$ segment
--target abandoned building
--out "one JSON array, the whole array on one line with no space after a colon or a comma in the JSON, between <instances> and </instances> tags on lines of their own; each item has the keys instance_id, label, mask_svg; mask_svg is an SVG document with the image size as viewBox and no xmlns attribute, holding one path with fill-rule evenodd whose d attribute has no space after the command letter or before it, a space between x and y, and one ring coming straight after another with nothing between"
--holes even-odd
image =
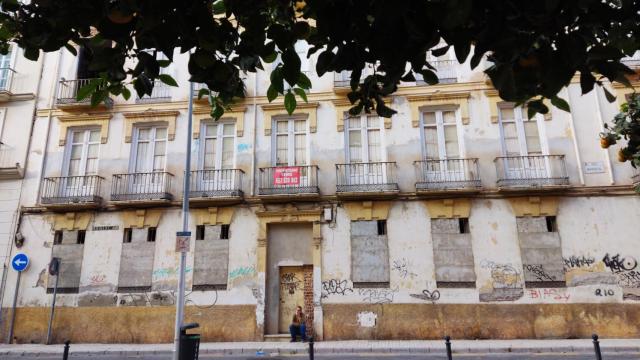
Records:
<instances>
[{"instance_id":1,"label":"abandoned building","mask_svg":"<svg viewBox=\"0 0 640 360\"><path fill-rule=\"evenodd\" d=\"M97 108L76 99L77 90L93 76L82 59L64 51L47 53L35 64L17 55L7 61L32 69L23 73L32 97L0 96L3 126L0 150L12 142L21 151L6 164L17 173L12 181L0 176L6 254L27 253L31 265L21 274L14 337L19 343L44 342L55 279L46 271L53 256L61 260L53 341L158 343L172 341L179 257L175 249L176 233L181 227L181 199L190 198L191 250L188 254L186 320L200 322L203 341L271 340L286 334L294 308L300 304L308 315L308 330L318 339L439 339L446 333L456 338L583 338L594 332L607 337L640 337L640 249L637 245L637 225L640 220L640 196L633 191L640 178L629 164L616 161L617 146L602 150L597 138L632 89L608 85L618 102L609 103L600 87L582 96L578 78L559 95L571 105L571 113L556 108L528 119L527 110L502 101L482 72L447 55L432 59L441 83L430 87L420 80L403 84L387 102L398 113L388 119L372 114L348 116L349 73L315 75L313 57L301 63L312 84L307 103L300 101L294 115L287 115L281 97L270 104L266 97L270 70L245 76L247 97L227 111L220 121L212 121L207 100L194 99L193 132L186 133L188 95L186 57L176 55L174 64L163 70L178 80L179 88L156 83L151 97L114 98ZM18 273L4 270L1 295L0 339L5 340ZM190 192L182 193L187 138L193 139ZM29 105L35 116L32 129L17 122L30 123Z\"/></svg>"}]
</instances>

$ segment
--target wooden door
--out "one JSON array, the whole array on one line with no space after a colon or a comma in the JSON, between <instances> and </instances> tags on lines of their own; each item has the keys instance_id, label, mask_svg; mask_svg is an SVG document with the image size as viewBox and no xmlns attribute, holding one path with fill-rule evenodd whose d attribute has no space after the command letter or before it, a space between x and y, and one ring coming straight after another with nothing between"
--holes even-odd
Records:
<instances>
[{"instance_id":1,"label":"wooden door","mask_svg":"<svg viewBox=\"0 0 640 360\"><path fill-rule=\"evenodd\" d=\"M293 266L291 267L280 267L279 278L280 282L280 286L279 290L280 294L279 319L279 326L278 328L280 333L288 333L292 318L295 313L297 306L302 306L304 309L304 272L302 266Z\"/></svg>"}]
</instances>

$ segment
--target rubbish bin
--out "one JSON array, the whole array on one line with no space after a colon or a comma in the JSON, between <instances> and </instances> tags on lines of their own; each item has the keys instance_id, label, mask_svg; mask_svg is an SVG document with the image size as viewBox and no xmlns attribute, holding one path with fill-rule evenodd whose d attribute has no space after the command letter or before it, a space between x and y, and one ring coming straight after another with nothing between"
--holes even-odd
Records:
<instances>
[{"instance_id":1,"label":"rubbish bin","mask_svg":"<svg viewBox=\"0 0 640 360\"><path fill-rule=\"evenodd\" d=\"M199 352L200 334L187 334L186 330L188 330L200 327L198 323L189 323L180 327L180 333L179 360L198 360Z\"/></svg>"}]
</instances>

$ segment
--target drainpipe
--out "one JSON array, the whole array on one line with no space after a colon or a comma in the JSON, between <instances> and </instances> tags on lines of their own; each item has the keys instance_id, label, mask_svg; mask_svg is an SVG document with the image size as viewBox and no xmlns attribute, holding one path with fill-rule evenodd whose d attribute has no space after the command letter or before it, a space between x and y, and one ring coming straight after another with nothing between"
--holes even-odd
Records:
<instances>
[{"instance_id":1,"label":"drainpipe","mask_svg":"<svg viewBox=\"0 0 640 360\"><path fill-rule=\"evenodd\" d=\"M573 141L573 145L574 151L578 165L579 178L581 185L585 185L584 173L583 169L583 165L579 149L577 136L576 135L574 118L571 111L568 114L570 122L570 130ZM567 99L571 100L571 96L568 88L566 89L567 95Z\"/></svg>"},{"instance_id":2,"label":"drainpipe","mask_svg":"<svg viewBox=\"0 0 640 360\"><path fill-rule=\"evenodd\" d=\"M256 71L254 78L253 110L254 114L253 119L253 139L252 148L251 171L251 182L250 180L251 191L250 193L252 197L255 195L255 188L256 166L256 153L257 131L257 98L258 94L257 90L258 82L258 72Z\"/></svg>"},{"instance_id":3,"label":"drainpipe","mask_svg":"<svg viewBox=\"0 0 640 360\"><path fill-rule=\"evenodd\" d=\"M596 116L597 116L601 131L603 132L605 131L603 118L601 109L600 104L600 98L597 86L594 90L596 99L595 103L596 107ZM603 149L607 160L607 166L609 173L610 184L614 186L615 182L612 170L612 163L609 151L609 149Z\"/></svg>"}]
</instances>

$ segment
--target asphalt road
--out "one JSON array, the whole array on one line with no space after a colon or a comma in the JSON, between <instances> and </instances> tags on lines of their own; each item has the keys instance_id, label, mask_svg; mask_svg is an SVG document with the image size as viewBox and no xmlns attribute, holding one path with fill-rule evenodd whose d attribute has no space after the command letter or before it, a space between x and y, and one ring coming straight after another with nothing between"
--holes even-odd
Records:
<instances>
[{"instance_id":1,"label":"asphalt road","mask_svg":"<svg viewBox=\"0 0 640 360\"><path fill-rule=\"evenodd\" d=\"M591 353L571 354L563 354L551 353L547 354L505 353L498 354L453 354L453 360L595 360L595 355ZM337 354L335 355L316 355L315 360L361 360L367 359L388 360L446 360L446 354L417 355L371 354L353 354L343 355ZM93 354L89 355L71 354L68 360L171 360L171 353L166 354L146 355L127 355ZM308 356L293 355L289 356L284 355L276 356L267 355L263 356L225 356L209 354L201 354L199 360L216 360L220 359L239 360L307 360ZM34 354L34 355L4 355L1 360L61 360L61 355ZM640 353L605 353L602 360L640 360Z\"/></svg>"}]
</instances>

